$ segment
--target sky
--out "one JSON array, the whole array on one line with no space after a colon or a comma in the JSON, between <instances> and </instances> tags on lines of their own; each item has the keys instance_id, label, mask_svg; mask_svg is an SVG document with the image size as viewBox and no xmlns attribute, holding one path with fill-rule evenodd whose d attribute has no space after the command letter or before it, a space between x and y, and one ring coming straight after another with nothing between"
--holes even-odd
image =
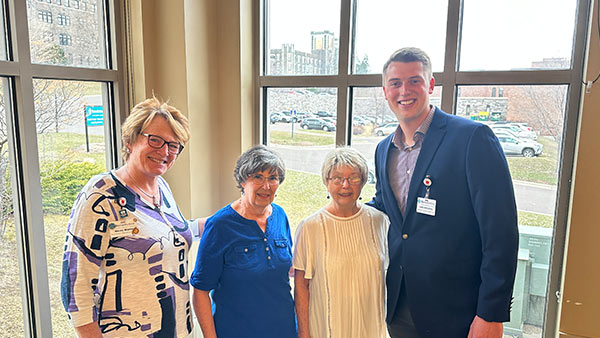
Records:
<instances>
[{"instance_id":1,"label":"sky","mask_svg":"<svg viewBox=\"0 0 600 338\"><path fill-rule=\"evenodd\" d=\"M461 70L503 70L530 67L532 61L540 61L544 58L555 57L570 57L575 23L576 0L464 0L462 45L461 54ZM434 72L443 70L447 8L447 0L358 0L356 38L356 50L359 58L368 54L372 70L377 73L389 55L395 50L404 46L415 46L423 49L431 56ZM271 48L280 48L282 43L294 43L296 50L310 52L310 31L331 30L339 38L339 22L340 0L270 0L270 38Z\"/></svg>"}]
</instances>

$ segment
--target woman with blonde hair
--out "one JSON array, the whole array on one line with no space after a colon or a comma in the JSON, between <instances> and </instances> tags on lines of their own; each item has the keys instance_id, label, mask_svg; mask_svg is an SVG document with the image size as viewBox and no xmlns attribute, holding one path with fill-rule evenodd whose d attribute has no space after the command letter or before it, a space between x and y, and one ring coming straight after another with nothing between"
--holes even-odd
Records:
<instances>
[{"instance_id":1,"label":"woman with blonde hair","mask_svg":"<svg viewBox=\"0 0 600 338\"><path fill-rule=\"evenodd\" d=\"M293 260L293 266L295 270L295 303L298 321L298 337L303 338L311 337L356 338L378 338L386 336L384 300L385 292L385 272L387 261L387 230L389 222L386 215L373 208L358 202L363 187L367 180L368 168L364 157L357 151L346 146L336 149L327 155L322 167L322 178L331 200L327 205L312 215L301 221L296 232L296 243Z\"/></svg>"},{"instance_id":2,"label":"woman with blonde hair","mask_svg":"<svg viewBox=\"0 0 600 338\"><path fill-rule=\"evenodd\" d=\"M188 222L179 211L168 184L161 176L173 165L189 138L188 120L179 110L152 97L136 105L122 126L123 156L126 163L123 167L92 177L76 198L68 225L61 285L62 302L79 337L187 337L193 328L192 321L187 268L187 255L193 237L200 233L197 222Z\"/></svg>"}]
</instances>

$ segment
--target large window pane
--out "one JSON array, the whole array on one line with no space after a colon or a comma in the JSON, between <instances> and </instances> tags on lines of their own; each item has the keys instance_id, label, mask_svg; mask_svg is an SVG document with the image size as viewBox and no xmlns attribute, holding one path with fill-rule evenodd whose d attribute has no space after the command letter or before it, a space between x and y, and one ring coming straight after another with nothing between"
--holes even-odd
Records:
<instances>
[{"instance_id":1,"label":"large window pane","mask_svg":"<svg viewBox=\"0 0 600 338\"><path fill-rule=\"evenodd\" d=\"M303 1L264 1L268 7L267 22L267 28L269 40L265 41L266 46L267 63L265 73L269 75L324 75L337 74L338 62L338 52L340 5L340 0L305 0Z\"/></svg>"},{"instance_id":2,"label":"large window pane","mask_svg":"<svg viewBox=\"0 0 600 338\"><path fill-rule=\"evenodd\" d=\"M81 188L93 175L106 171L104 125L104 113L106 109L102 105L102 84L75 81L34 80L35 113L38 142L44 222L53 331L54 337L65 337L73 335L73 331L67 320L67 315L63 307L60 294L60 281L66 228L73 203Z\"/></svg>"},{"instance_id":3,"label":"large window pane","mask_svg":"<svg viewBox=\"0 0 600 338\"><path fill-rule=\"evenodd\" d=\"M4 318L0 322L0 335L8 337L24 337L22 305L18 260L17 253L16 234L13 203L13 192L11 182L11 164L8 145L12 141L8 139L7 122L8 105L6 103L10 96L7 92L6 80L2 79L0 83L0 295L0 312Z\"/></svg>"},{"instance_id":4,"label":"large window pane","mask_svg":"<svg viewBox=\"0 0 600 338\"><path fill-rule=\"evenodd\" d=\"M267 90L267 111L270 112L268 119L268 144L283 157L287 168L285 181L278 192L278 196L275 202L283 206L287 213L294 231L299 221L325 204L327 193L322 183L320 173L321 165L326 154L335 147L337 90L330 88L279 88Z\"/></svg>"},{"instance_id":5,"label":"large window pane","mask_svg":"<svg viewBox=\"0 0 600 338\"><path fill-rule=\"evenodd\" d=\"M353 92L352 113L353 111L351 145L355 148L367 159L369 166L369 171L368 184L375 184L374 158L376 146L384 137L394 132L398 126L397 118L394 113L390 110L381 87L366 87L362 88L353 88ZM435 87L434 91L430 98L430 104L440 107L441 99L441 87ZM366 201L369 201L374 194L367 185L363 190L363 195L367 197Z\"/></svg>"},{"instance_id":6,"label":"large window pane","mask_svg":"<svg viewBox=\"0 0 600 338\"><path fill-rule=\"evenodd\" d=\"M576 8L576 0L536 0L522 1L518 0L502 1L480 0L464 0L462 33L460 59L460 70L504 70L515 69L548 68L560 69L570 67L573 42Z\"/></svg>"},{"instance_id":7,"label":"large window pane","mask_svg":"<svg viewBox=\"0 0 600 338\"><path fill-rule=\"evenodd\" d=\"M29 0L27 6L31 49L31 61L35 63L92 68L107 68L106 36L104 12L104 1L99 0L81 1L45 1Z\"/></svg>"},{"instance_id":8,"label":"large window pane","mask_svg":"<svg viewBox=\"0 0 600 338\"><path fill-rule=\"evenodd\" d=\"M427 52L432 61L433 71L438 72L443 70L446 39L446 29L448 0L411 1L405 0L357 0L355 47L353 61L353 73L359 74L372 73L381 73L383 65L389 56L396 50L403 47L412 46L418 47ZM424 13L419 16L415 13Z\"/></svg>"},{"instance_id":9,"label":"large window pane","mask_svg":"<svg viewBox=\"0 0 600 338\"><path fill-rule=\"evenodd\" d=\"M556 197L564 120L568 87L564 85L546 86L462 86L458 88L457 115L488 124L499 139L508 161L513 182L519 216L520 247L518 268L514 291L515 301L512 308L511 321L505 325L505 332L515 329L524 324L524 330L534 332L530 337L541 337L541 330L544 320L547 286L556 202Z\"/></svg>"}]
</instances>

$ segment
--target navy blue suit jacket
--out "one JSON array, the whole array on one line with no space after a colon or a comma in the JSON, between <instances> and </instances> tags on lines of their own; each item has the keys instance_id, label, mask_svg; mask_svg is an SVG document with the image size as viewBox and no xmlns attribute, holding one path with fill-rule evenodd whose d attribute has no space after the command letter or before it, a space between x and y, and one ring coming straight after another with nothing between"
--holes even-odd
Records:
<instances>
[{"instance_id":1,"label":"navy blue suit jacket","mask_svg":"<svg viewBox=\"0 0 600 338\"><path fill-rule=\"evenodd\" d=\"M488 321L501 322L508 321L517 260L518 244L517 214L512 182L506 160L497 138L486 125L448 114L436 108L432 122L425 136L409 187L406 211L403 218L389 183L387 164L393 133L378 144L375 156L377 182L375 196L369 204L386 213L391 221L388 238L390 263L387 273L387 321L393 318L403 277L407 292L408 302L415 326L422 337L466 337L475 314ZM417 197L424 197L426 189L423 181L428 174L432 181L429 198L436 200L435 217L416 212Z\"/></svg>"}]
</instances>

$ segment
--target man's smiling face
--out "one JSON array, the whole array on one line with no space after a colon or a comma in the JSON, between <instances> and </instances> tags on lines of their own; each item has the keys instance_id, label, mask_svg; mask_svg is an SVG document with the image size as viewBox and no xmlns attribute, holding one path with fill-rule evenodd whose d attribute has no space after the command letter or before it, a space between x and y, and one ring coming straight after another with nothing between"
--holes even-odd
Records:
<instances>
[{"instance_id":1,"label":"man's smiling face","mask_svg":"<svg viewBox=\"0 0 600 338\"><path fill-rule=\"evenodd\" d=\"M435 82L432 76L425 71L421 62L416 61L414 62L391 62L385 73L383 88L386 99L390 108L395 114L398 120L402 125L403 123L411 124L411 122L419 124L425 119L430 108L429 103L429 95L433 93Z\"/></svg>"}]
</instances>

